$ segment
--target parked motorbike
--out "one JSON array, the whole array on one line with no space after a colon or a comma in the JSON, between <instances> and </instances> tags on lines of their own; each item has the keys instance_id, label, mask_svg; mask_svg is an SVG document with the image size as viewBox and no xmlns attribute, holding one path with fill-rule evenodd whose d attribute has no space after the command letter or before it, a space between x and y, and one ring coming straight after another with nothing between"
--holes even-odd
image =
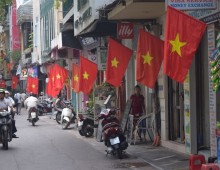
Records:
<instances>
[{"instance_id":1,"label":"parked motorbike","mask_svg":"<svg viewBox=\"0 0 220 170\"><path fill-rule=\"evenodd\" d=\"M106 153L109 154L114 155L118 155L118 159L122 159L123 153L123 151L127 149L128 145L125 135L124 135L119 123L118 119L116 117L116 110L105 109L103 110L102 110L97 119L101 120L102 118L102 133L103 139L107 148Z\"/></svg>"},{"instance_id":2,"label":"parked motorbike","mask_svg":"<svg viewBox=\"0 0 220 170\"><path fill-rule=\"evenodd\" d=\"M73 108L70 104L62 110L61 119L62 129L67 129L71 123L75 123L76 117L76 113L75 113Z\"/></svg>"},{"instance_id":3,"label":"parked motorbike","mask_svg":"<svg viewBox=\"0 0 220 170\"><path fill-rule=\"evenodd\" d=\"M39 113L39 116L43 115L45 113L51 113L52 111L52 107L53 109L52 105L53 101L51 100L45 100L41 103L37 104L37 108Z\"/></svg>"},{"instance_id":4,"label":"parked motorbike","mask_svg":"<svg viewBox=\"0 0 220 170\"><path fill-rule=\"evenodd\" d=\"M4 144L3 145L3 147L6 151L8 148L8 142L12 141L12 121L10 116L11 116L10 112L6 111L2 111L4 112L0 112L0 143Z\"/></svg>"},{"instance_id":5,"label":"parked motorbike","mask_svg":"<svg viewBox=\"0 0 220 170\"><path fill-rule=\"evenodd\" d=\"M35 124L39 119L37 116L37 110L34 106L33 108L30 108L29 113L30 111L31 116L30 114L29 122L32 123L32 126L35 126Z\"/></svg>"},{"instance_id":6,"label":"parked motorbike","mask_svg":"<svg viewBox=\"0 0 220 170\"><path fill-rule=\"evenodd\" d=\"M60 124L61 124L61 116L63 108L68 107L71 103L72 102L68 101L63 100L62 102L61 100L59 106L54 106L55 113L54 113L56 120L57 123Z\"/></svg>"},{"instance_id":7,"label":"parked motorbike","mask_svg":"<svg viewBox=\"0 0 220 170\"><path fill-rule=\"evenodd\" d=\"M88 137L92 137L94 132L95 125L94 124L94 116L93 112L94 108L91 109L90 108L86 114L81 114L79 115L78 126L78 130L80 135L83 136Z\"/></svg>"}]
</instances>

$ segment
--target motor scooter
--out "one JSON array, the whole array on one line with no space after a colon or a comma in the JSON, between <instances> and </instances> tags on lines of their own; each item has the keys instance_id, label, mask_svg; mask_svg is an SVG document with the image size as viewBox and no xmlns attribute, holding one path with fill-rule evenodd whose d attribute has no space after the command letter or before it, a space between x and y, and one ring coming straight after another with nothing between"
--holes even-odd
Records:
<instances>
[{"instance_id":1,"label":"motor scooter","mask_svg":"<svg viewBox=\"0 0 220 170\"><path fill-rule=\"evenodd\" d=\"M62 110L61 119L62 130L63 129L67 129L71 123L76 123L76 114L72 106L70 105L66 107Z\"/></svg>"},{"instance_id":2,"label":"motor scooter","mask_svg":"<svg viewBox=\"0 0 220 170\"><path fill-rule=\"evenodd\" d=\"M94 108L90 108L92 109L88 109L86 113L87 114L79 114L78 117L79 117L78 122L78 130L80 135L83 136L88 137L92 137L94 133L95 124L94 123Z\"/></svg>"},{"instance_id":3,"label":"motor scooter","mask_svg":"<svg viewBox=\"0 0 220 170\"><path fill-rule=\"evenodd\" d=\"M4 144L3 145L3 147L6 151L8 148L8 142L11 142L12 140L12 123L11 112L7 111L4 111L0 112L0 143Z\"/></svg>"},{"instance_id":4,"label":"motor scooter","mask_svg":"<svg viewBox=\"0 0 220 170\"><path fill-rule=\"evenodd\" d=\"M37 108L38 110L39 116L43 115L45 113L52 113L52 107L53 109L52 105L53 101L51 100L45 100L41 103L37 104Z\"/></svg>"},{"instance_id":5,"label":"motor scooter","mask_svg":"<svg viewBox=\"0 0 220 170\"><path fill-rule=\"evenodd\" d=\"M103 109L99 115L98 114L97 121L98 119L101 120L102 118L102 136L106 146L107 146L107 150L106 151L107 155L109 154L114 155L118 155L118 159L122 159L123 155L123 151L127 149L128 145L125 135L123 133L122 129L116 116L116 110L110 109Z\"/></svg>"},{"instance_id":6,"label":"motor scooter","mask_svg":"<svg viewBox=\"0 0 220 170\"><path fill-rule=\"evenodd\" d=\"M30 111L30 118L28 119L31 124L32 122L32 126L35 126L35 124L39 119L37 115L37 109L35 107L31 107L33 108L30 108L29 113Z\"/></svg>"}]
</instances>

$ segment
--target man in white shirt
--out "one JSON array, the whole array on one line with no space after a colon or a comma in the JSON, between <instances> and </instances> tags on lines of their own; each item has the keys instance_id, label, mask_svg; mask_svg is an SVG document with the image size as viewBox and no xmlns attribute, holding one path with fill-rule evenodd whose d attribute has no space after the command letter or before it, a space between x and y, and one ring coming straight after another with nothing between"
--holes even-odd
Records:
<instances>
[{"instance_id":1,"label":"man in white shirt","mask_svg":"<svg viewBox=\"0 0 220 170\"><path fill-rule=\"evenodd\" d=\"M30 118L30 113L31 115L30 110L30 109L34 107L35 108L37 109L37 105L39 101L38 100L35 96L34 98L34 96L31 92L30 96L31 97L29 97L24 101L24 105L27 109L28 113L28 119L27 120L31 119ZM38 116L37 117L38 119Z\"/></svg>"},{"instance_id":2,"label":"man in white shirt","mask_svg":"<svg viewBox=\"0 0 220 170\"><path fill-rule=\"evenodd\" d=\"M11 112L13 119L14 117L13 107L15 104L14 100L10 97L10 95L9 91L5 91L5 100L8 104L10 110L9 111Z\"/></svg>"}]
</instances>

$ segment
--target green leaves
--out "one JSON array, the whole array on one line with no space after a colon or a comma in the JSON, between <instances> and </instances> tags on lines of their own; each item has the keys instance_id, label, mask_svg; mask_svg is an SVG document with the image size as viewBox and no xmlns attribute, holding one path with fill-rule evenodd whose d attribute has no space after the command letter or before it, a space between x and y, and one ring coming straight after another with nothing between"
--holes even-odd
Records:
<instances>
[{"instance_id":1,"label":"green leaves","mask_svg":"<svg viewBox=\"0 0 220 170\"><path fill-rule=\"evenodd\" d=\"M1 0L0 3L0 22L3 22L5 20L6 14L6 10L8 6L12 4L12 0Z\"/></svg>"}]
</instances>

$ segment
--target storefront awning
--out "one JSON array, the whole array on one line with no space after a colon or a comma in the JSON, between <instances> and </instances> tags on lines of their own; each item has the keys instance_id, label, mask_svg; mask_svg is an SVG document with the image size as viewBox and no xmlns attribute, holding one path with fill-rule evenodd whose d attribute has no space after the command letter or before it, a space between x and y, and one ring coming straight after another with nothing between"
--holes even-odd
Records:
<instances>
[{"instance_id":1,"label":"storefront awning","mask_svg":"<svg viewBox=\"0 0 220 170\"><path fill-rule=\"evenodd\" d=\"M100 20L95 20L90 26L81 32L78 36L85 37L95 37L112 36L116 36L117 34L117 23L113 22L106 21Z\"/></svg>"},{"instance_id":2,"label":"storefront awning","mask_svg":"<svg viewBox=\"0 0 220 170\"><path fill-rule=\"evenodd\" d=\"M144 19L152 19L157 18L165 14L165 4L164 0L125 0L127 1L123 1L112 9L108 14L108 19L111 20L122 20L137 19L135 20Z\"/></svg>"},{"instance_id":3,"label":"storefront awning","mask_svg":"<svg viewBox=\"0 0 220 170\"><path fill-rule=\"evenodd\" d=\"M81 51L82 47L82 46L78 38L74 36L74 31L72 30L68 31L66 31L62 32L62 48L69 48L80 49Z\"/></svg>"}]
</instances>

